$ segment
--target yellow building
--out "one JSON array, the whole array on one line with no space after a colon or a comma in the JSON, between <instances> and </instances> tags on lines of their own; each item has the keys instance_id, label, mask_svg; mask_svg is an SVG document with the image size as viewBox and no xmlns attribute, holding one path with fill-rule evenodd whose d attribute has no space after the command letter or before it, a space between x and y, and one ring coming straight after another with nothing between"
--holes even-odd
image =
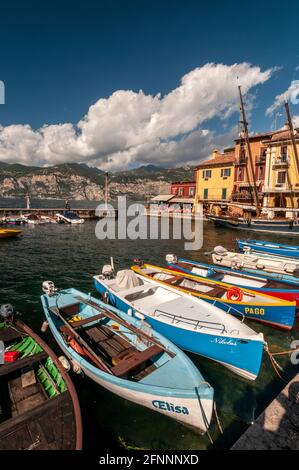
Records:
<instances>
[{"instance_id":1,"label":"yellow building","mask_svg":"<svg viewBox=\"0 0 299 470\"><path fill-rule=\"evenodd\" d=\"M222 154L216 150L213 151L211 159L201 162L196 168L195 174L196 176L196 187L195 206L199 203L222 202L230 200L234 182L235 148L227 148Z\"/></svg>"},{"instance_id":2,"label":"yellow building","mask_svg":"<svg viewBox=\"0 0 299 470\"><path fill-rule=\"evenodd\" d=\"M287 128L274 134L270 140L264 142L267 147L266 170L265 174L264 195L264 207L289 208L299 208L299 170L290 136L290 132ZM299 135L295 134L297 152L299 156Z\"/></svg>"}]
</instances>

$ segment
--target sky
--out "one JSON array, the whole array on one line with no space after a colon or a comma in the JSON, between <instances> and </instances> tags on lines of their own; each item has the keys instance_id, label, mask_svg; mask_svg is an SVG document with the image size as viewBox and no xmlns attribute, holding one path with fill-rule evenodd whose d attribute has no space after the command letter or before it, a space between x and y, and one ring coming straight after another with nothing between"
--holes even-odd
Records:
<instances>
[{"instance_id":1,"label":"sky","mask_svg":"<svg viewBox=\"0 0 299 470\"><path fill-rule=\"evenodd\" d=\"M254 1L243 3L235 1L151 0L70 1L0 0L0 79L5 87L5 103L0 105L0 162L45 166L67 162L80 162L111 171L135 167L149 163L167 167L194 164L209 156L212 149L231 146L238 133L238 84L242 87L251 132L261 132L282 127L285 122L283 103L288 98L295 123L299 122L299 104L296 98L299 76L299 40L298 29L299 1Z\"/></svg>"}]
</instances>

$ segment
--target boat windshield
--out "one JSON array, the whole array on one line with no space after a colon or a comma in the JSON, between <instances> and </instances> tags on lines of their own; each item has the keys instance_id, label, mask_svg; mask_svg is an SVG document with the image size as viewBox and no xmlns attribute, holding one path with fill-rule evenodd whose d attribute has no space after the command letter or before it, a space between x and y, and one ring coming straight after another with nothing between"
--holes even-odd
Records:
<instances>
[{"instance_id":1,"label":"boat windshield","mask_svg":"<svg viewBox=\"0 0 299 470\"><path fill-rule=\"evenodd\" d=\"M74 220L77 220L81 218L75 213L70 211L69 211L65 211L63 214L66 218Z\"/></svg>"}]
</instances>

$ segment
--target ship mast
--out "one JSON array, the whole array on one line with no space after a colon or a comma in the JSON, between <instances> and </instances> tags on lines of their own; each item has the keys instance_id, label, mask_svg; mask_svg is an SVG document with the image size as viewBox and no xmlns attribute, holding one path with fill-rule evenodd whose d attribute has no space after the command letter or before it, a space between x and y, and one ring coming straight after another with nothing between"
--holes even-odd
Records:
<instances>
[{"instance_id":1,"label":"ship mast","mask_svg":"<svg viewBox=\"0 0 299 470\"><path fill-rule=\"evenodd\" d=\"M297 166L297 170L299 173L299 160L295 137L294 132L293 122L292 121L288 103L286 100L285 104L285 108L287 116L288 122L291 138L292 143L293 147L294 154Z\"/></svg>"},{"instance_id":2,"label":"ship mast","mask_svg":"<svg viewBox=\"0 0 299 470\"><path fill-rule=\"evenodd\" d=\"M248 131L248 124L246 120L245 110L244 107L242 94L241 90L241 86L238 86L239 92L240 102L240 106L241 110L242 120L241 122L243 125L245 140L247 147L250 166L253 180L253 184L255 200L257 216L258 215L260 214L260 205L258 197L258 192L257 188L254 168L250 143Z\"/></svg>"},{"instance_id":3,"label":"ship mast","mask_svg":"<svg viewBox=\"0 0 299 470\"><path fill-rule=\"evenodd\" d=\"M297 170L299 173L299 161L296 143L294 132L293 124L289 108L288 102L286 100L285 104L285 108L288 122L288 126L290 131L291 140L293 148L295 158L297 166ZM294 201L294 196L293 188L290 177L288 168L287 167L286 173L288 185L290 189L290 196L292 208L293 209L295 208ZM294 219L294 215L293 213L293 217Z\"/></svg>"},{"instance_id":4,"label":"ship mast","mask_svg":"<svg viewBox=\"0 0 299 470\"><path fill-rule=\"evenodd\" d=\"M107 171L105 174L105 196L104 194L105 209L107 212L108 206L108 175L109 175Z\"/></svg>"}]
</instances>

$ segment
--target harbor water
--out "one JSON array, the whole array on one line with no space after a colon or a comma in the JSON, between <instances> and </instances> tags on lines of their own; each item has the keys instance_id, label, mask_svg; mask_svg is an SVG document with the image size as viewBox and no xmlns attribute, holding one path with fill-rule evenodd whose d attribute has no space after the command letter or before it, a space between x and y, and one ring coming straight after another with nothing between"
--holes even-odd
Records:
<instances>
[{"instance_id":1,"label":"harbor water","mask_svg":"<svg viewBox=\"0 0 299 470\"><path fill-rule=\"evenodd\" d=\"M60 224L48 224L37 226L20 226L23 233L19 239L11 239L1 240L0 251L1 274L0 281L0 303L12 303L23 315L22 319L38 332L43 321L43 315L40 301L41 285L44 280L53 280L58 288L73 287L97 295L93 288L92 276L101 272L102 265L110 262L110 256L114 256L115 269L129 268L134 258L139 257L151 263L165 265L165 254L174 252L179 256L207 262L211 259L203 253L213 249L217 245L222 245L229 249L235 249L235 237L252 237L251 232L240 232L216 227L210 222L204 222L204 244L201 250L188 252L184 251L184 240L98 240L95 235L96 221L87 221L82 225L76 226ZM77 388L82 410L84 429L84 448L97 450L117 448L124 445L145 449L206 449L212 446L207 435L202 436L166 417L113 395L88 379L72 374ZM254 419L270 402L285 385L278 377L272 367L268 357L264 354L263 364L257 380L253 382L240 378L220 365L194 355L190 356L202 373L205 378L215 389L215 396L219 418L223 429L222 436L214 418L210 430L213 446L218 449L229 448L246 429ZM284 332L246 320L253 329L263 332L271 351L281 351L290 349L292 341L299 338L298 325L289 333ZM291 379L299 369L290 362L290 355L277 358L283 369L284 378ZM292 244L299 244L296 239L271 236L271 240ZM59 352L48 330L43 337ZM262 235L255 233L254 238L262 239ZM81 206L87 207L86 203L82 201ZM62 205L58 201L57 208Z\"/></svg>"}]
</instances>

